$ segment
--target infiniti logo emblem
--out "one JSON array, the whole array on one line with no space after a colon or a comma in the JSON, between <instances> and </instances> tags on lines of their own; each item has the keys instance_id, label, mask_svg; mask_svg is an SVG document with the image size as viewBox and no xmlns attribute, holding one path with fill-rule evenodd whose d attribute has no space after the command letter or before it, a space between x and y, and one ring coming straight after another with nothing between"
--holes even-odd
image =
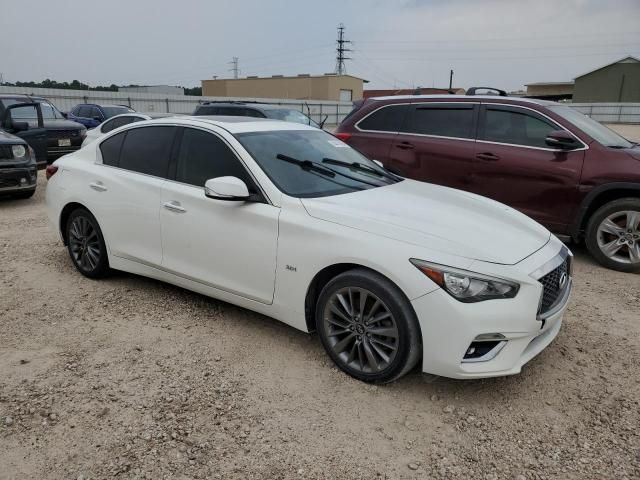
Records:
<instances>
[{"instance_id":1,"label":"infiniti logo emblem","mask_svg":"<svg viewBox=\"0 0 640 480\"><path fill-rule=\"evenodd\" d=\"M563 272L560 277L558 283L560 289L563 289L565 286L568 280L568 276L566 272Z\"/></svg>"}]
</instances>

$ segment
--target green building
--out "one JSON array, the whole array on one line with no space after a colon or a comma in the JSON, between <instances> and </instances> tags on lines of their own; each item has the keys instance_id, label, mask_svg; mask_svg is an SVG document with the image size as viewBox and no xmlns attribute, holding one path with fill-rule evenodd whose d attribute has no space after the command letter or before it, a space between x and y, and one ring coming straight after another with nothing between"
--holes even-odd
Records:
<instances>
[{"instance_id":1,"label":"green building","mask_svg":"<svg viewBox=\"0 0 640 480\"><path fill-rule=\"evenodd\" d=\"M635 102L640 103L640 59L629 56L620 60L584 74L575 78L573 93L573 102L579 103L602 102L618 103L623 102Z\"/></svg>"}]
</instances>

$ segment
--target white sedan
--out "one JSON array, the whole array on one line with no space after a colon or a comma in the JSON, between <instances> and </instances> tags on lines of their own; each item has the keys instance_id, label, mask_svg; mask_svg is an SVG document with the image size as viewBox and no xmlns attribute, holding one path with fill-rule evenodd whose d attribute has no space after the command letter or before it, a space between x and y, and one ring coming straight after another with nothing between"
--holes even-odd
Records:
<instances>
[{"instance_id":1,"label":"white sedan","mask_svg":"<svg viewBox=\"0 0 640 480\"><path fill-rule=\"evenodd\" d=\"M303 331L317 331L327 353L340 368L357 379L385 383L401 377L420 361L423 372L457 378L474 378L514 374L557 337L571 290L571 253L554 235L521 213L489 199L448 188L396 177L326 132L299 124L239 117L177 117L135 123L113 130L88 147L61 158L48 168L46 198L49 216L80 274L96 279L115 269L152 277L265 314Z\"/></svg>"}]
</instances>

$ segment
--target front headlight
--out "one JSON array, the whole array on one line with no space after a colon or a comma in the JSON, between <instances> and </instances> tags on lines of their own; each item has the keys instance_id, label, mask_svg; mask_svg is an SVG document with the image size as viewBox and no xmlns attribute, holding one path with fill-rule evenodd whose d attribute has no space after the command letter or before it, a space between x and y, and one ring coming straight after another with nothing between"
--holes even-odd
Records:
<instances>
[{"instance_id":1,"label":"front headlight","mask_svg":"<svg viewBox=\"0 0 640 480\"><path fill-rule=\"evenodd\" d=\"M12 148L12 153L14 158L17 159L21 159L25 157L27 153L27 152L26 148L22 145L13 145Z\"/></svg>"},{"instance_id":2,"label":"front headlight","mask_svg":"<svg viewBox=\"0 0 640 480\"><path fill-rule=\"evenodd\" d=\"M519 290L519 284L513 282L455 268L430 263L416 259L410 259L411 263L454 298L465 303L471 303L494 299L499 299L514 298Z\"/></svg>"}]
</instances>

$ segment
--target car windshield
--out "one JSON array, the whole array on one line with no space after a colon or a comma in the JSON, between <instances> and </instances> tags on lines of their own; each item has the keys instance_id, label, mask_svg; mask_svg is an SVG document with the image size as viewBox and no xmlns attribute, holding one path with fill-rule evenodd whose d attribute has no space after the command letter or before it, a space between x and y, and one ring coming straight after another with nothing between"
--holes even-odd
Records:
<instances>
[{"instance_id":1,"label":"car windshield","mask_svg":"<svg viewBox=\"0 0 640 480\"><path fill-rule=\"evenodd\" d=\"M591 137L603 145L608 147L617 148L631 148L633 144L620 135L575 109L567 106L562 106L558 105L549 107L550 110L558 114Z\"/></svg>"},{"instance_id":2,"label":"car windshield","mask_svg":"<svg viewBox=\"0 0 640 480\"><path fill-rule=\"evenodd\" d=\"M57 110L55 106L47 102L36 100L32 100L35 102L40 103L43 119L65 119L61 112ZM26 106L13 109L10 116L14 119L24 120L37 118L37 113L35 108L31 106ZM30 103L33 101L29 99L6 99L2 101L6 107L7 106L23 103Z\"/></svg>"},{"instance_id":3,"label":"car windshield","mask_svg":"<svg viewBox=\"0 0 640 480\"><path fill-rule=\"evenodd\" d=\"M320 197L340 194L379 187L395 183L402 179L393 176L358 152L328 133L321 131L299 130L267 131L236 134L235 136L279 189L288 195L299 198Z\"/></svg>"},{"instance_id":4,"label":"car windshield","mask_svg":"<svg viewBox=\"0 0 640 480\"><path fill-rule=\"evenodd\" d=\"M104 106L101 107L106 119L117 115L134 112L134 110L130 108L123 106Z\"/></svg>"},{"instance_id":5,"label":"car windshield","mask_svg":"<svg viewBox=\"0 0 640 480\"><path fill-rule=\"evenodd\" d=\"M319 129L319 125L317 123L301 112L293 109L269 109L264 112L267 116L269 118L291 122L298 123L306 125L310 125Z\"/></svg>"}]
</instances>

